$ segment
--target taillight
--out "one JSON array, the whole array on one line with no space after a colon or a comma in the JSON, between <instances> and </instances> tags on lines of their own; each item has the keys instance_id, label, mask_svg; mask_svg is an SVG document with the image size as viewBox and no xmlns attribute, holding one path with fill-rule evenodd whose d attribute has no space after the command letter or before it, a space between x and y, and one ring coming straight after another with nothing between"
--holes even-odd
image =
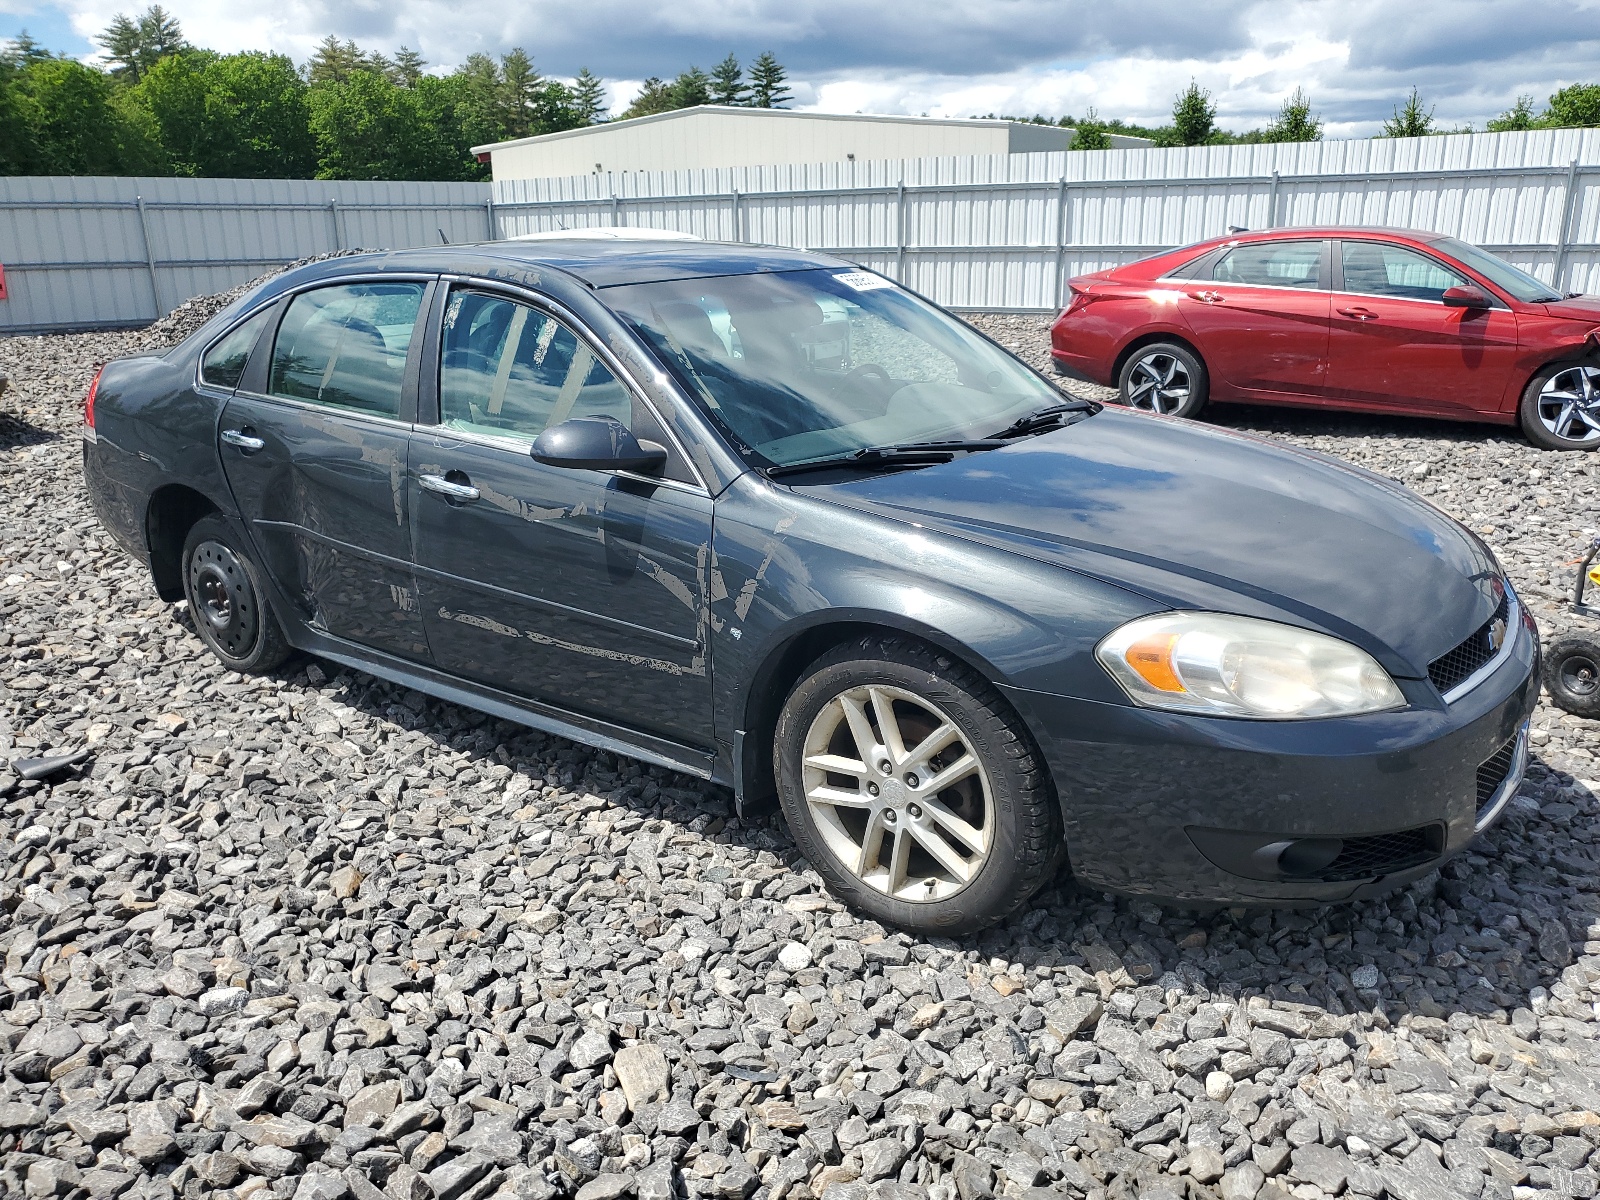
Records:
<instances>
[{"instance_id":1,"label":"taillight","mask_svg":"<svg viewBox=\"0 0 1600 1200\"><path fill-rule=\"evenodd\" d=\"M1070 314L1087 306L1091 299L1090 294L1086 291L1081 290L1069 286L1069 295L1067 303L1060 315L1065 316Z\"/></svg>"},{"instance_id":2,"label":"taillight","mask_svg":"<svg viewBox=\"0 0 1600 1200\"><path fill-rule=\"evenodd\" d=\"M97 370L86 397L84 408L84 424L86 431L92 433L95 425L94 406L103 367Z\"/></svg>"}]
</instances>

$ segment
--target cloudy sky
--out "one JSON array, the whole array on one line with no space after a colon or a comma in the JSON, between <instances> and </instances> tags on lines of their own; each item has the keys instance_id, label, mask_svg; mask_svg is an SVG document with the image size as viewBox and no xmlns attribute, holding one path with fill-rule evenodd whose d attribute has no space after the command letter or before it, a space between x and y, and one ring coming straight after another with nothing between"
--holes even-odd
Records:
<instances>
[{"instance_id":1,"label":"cloudy sky","mask_svg":"<svg viewBox=\"0 0 1600 1200\"><path fill-rule=\"evenodd\" d=\"M221 5L212 0L166 0L192 42L222 51L268 47L301 59L329 32L373 49L418 48L437 69L453 66L473 51L500 52L521 44L545 73L568 76L584 65L609 80L619 108L648 74L670 75L692 63L709 68L731 50L745 61L770 48L789 69L797 108L959 116L996 112L1057 115L1095 107L1101 115L1151 123L1166 121L1174 94L1194 78L1215 94L1223 126L1241 131L1265 123L1296 85L1305 87L1332 137L1372 134L1414 85L1443 125L1482 124L1526 93L1542 100L1565 83L1600 82L1600 0L1142 0L674 0L529 0L512 4L464 5L457 0L286 0L270 5ZM86 57L95 50L90 39L118 11L136 11L136 5L110 0L0 0L0 39L25 29L47 47Z\"/></svg>"}]
</instances>

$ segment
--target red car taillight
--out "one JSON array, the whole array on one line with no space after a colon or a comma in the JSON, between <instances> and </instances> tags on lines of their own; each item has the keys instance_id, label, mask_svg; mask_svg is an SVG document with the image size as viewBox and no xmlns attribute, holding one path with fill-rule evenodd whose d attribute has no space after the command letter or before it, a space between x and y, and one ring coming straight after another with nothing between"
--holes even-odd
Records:
<instances>
[{"instance_id":1,"label":"red car taillight","mask_svg":"<svg viewBox=\"0 0 1600 1200\"><path fill-rule=\"evenodd\" d=\"M103 368L97 370L86 397L84 408L84 425L87 430L93 432L95 423L94 412L95 401Z\"/></svg>"},{"instance_id":2,"label":"red car taillight","mask_svg":"<svg viewBox=\"0 0 1600 1200\"><path fill-rule=\"evenodd\" d=\"M1069 297L1066 305L1061 311L1060 316L1064 317L1082 309L1091 302L1092 298L1090 293L1069 286Z\"/></svg>"}]
</instances>

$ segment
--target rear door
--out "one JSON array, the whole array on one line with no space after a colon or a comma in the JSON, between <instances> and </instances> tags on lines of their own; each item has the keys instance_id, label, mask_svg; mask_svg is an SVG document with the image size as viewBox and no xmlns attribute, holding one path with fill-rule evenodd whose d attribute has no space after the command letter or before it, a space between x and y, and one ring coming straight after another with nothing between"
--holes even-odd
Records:
<instances>
[{"instance_id":1,"label":"rear door","mask_svg":"<svg viewBox=\"0 0 1600 1200\"><path fill-rule=\"evenodd\" d=\"M266 568L303 621L334 636L414 660L426 661L428 651L412 575L406 471L420 340L416 337L430 281L386 279L335 284L299 292L284 302L269 354L254 354L240 386L224 408L218 428L220 457L231 489Z\"/></svg>"},{"instance_id":2,"label":"rear door","mask_svg":"<svg viewBox=\"0 0 1600 1200\"><path fill-rule=\"evenodd\" d=\"M1449 287L1471 285L1489 291L1446 262L1412 248L1379 240L1344 239L1338 243L1339 283L1333 306L1328 387L1335 397L1368 405L1467 417L1499 411L1517 358L1518 331L1515 315L1497 299L1489 309L1444 305L1441 294Z\"/></svg>"},{"instance_id":3,"label":"rear door","mask_svg":"<svg viewBox=\"0 0 1600 1200\"><path fill-rule=\"evenodd\" d=\"M1244 242L1217 256L1208 269L1182 282L1178 308L1193 331L1212 380L1213 394L1268 399L1280 396L1319 396L1323 390L1327 365L1330 303L1327 243L1319 238Z\"/></svg>"},{"instance_id":4,"label":"rear door","mask_svg":"<svg viewBox=\"0 0 1600 1200\"><path fill-rule=\"evenodd\" d=\"M451 674L563 709L705 749L712 744L708 640L711 498L642 398L624 383L582 329L523 297L460 285L447 298L438 336L437 400L430 394L425 418L438 424L419 426L410 454L410 491L417 576L428 637L437 665ZM531 442L547 427L588 414L615 417L639 438L669 445L670 460L662 477L546 466L530 458Z\"/></svg>"}]
</instances>

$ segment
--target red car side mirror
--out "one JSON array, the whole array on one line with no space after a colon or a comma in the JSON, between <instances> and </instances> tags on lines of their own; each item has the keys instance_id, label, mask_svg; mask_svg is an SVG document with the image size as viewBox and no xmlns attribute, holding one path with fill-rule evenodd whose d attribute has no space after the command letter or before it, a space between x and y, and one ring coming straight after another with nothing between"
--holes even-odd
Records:
<instances>
[{"instance_id":1,"label":"red car side mirror","mask_svg":"<svg viewBox=\"0 0 1600 1200\"><path fill-rule=\"evenodd\" d=\"M1467 285L1447 288L1441 295L1441 300L1445 305L1467 308L1489 308L1492 302L1489 296L1478 287Z\"/></svg>"}]
</instances>

